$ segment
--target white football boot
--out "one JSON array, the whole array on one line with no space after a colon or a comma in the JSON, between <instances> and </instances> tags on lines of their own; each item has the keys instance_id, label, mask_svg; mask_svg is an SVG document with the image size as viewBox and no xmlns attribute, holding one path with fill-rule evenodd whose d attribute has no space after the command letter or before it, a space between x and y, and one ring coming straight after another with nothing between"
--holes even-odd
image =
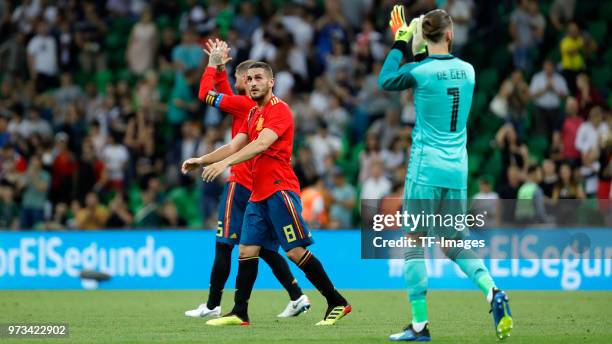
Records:
<instances>
[{"instance_id":1,"label":"white football boot","mask_svg":"<svg viewBox=\"0 0 612 344\"><path fill-rule=\"evenodd\" d=\"M289 301L285 309L279 314L276 316L282 318L293 317L297 316L302 313L307 312L310 307L310 302L308 297L304 294L294 301Z\"/></svg>"},{"instance_id":2,"label":"white football boot","mask_svg":"<svg viewBox=\"0 0 612 344\"><path fill-rule=\"evenodd\" d=\"M206 303L204 303L199 305L196 309L190 310L185 312L185 316L190 317L219 317L221 314L221 308L222 307L218 306L213 309L208 309Z\"/></svg>"}]
</instances>

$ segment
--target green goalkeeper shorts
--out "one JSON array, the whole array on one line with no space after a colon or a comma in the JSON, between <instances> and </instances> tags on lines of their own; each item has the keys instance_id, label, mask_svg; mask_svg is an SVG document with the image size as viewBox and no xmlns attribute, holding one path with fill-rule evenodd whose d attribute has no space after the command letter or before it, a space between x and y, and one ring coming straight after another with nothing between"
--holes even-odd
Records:
<instances>
[{"instance_id":1,"label":"green goalkeeper shorts","mask_svg":"<svg viewBox=\"0 0 612 344\"><path fill-rule=\"evenodd\" d=\"M467 234L467 227L464 222L467 211L467 189L454 189L430 186L416 183L408 179L406 180L403 207L403 211L409 214L412 214L409 226L404 226L404 230L415 233L420 233L427 232L427 235L450 238L461 238Z\"/></svg>"}]
</instances>

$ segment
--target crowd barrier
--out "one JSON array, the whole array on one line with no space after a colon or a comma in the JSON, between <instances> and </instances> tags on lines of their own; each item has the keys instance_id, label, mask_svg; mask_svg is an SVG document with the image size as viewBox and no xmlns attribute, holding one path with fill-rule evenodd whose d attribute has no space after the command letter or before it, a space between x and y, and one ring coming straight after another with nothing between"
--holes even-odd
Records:
<instances>
[{"instance_id":1,"label":"crowd barrier","mask_svg":"<svg viewBox=\"0 0 612 344\"><path fill-rule=\"evenodd\" d=\"M117 289L208 289L210 270L214 258L215 232L207 230L173 230L129 231L103 230L98 231L38 232L23 231L19 232L0 231L0 289L81 289L86 288ZM612 246L600 247L601 257L587 259L569 256L547 259L486 259L485 263L498 284L506 289L541 290L612 290ZM395 259L361 259L361 234L359 230L324 231L313 230L315 245L310 249L322 262L338 289L403 289L403 261ZM429 259L427 263L429 272L429 287L433 289L476 289L469 280L447 259ZM282 288L262 261L255 288L272 289ZM112 277L100 283L79 277L82 270L104 272ZM301 271L293 264L289 264L303 288L312 288ZM227 288L233 288L238 264L233 264ZM500 233L497 240L510 241Z\"/></svg>"}]
</instances>

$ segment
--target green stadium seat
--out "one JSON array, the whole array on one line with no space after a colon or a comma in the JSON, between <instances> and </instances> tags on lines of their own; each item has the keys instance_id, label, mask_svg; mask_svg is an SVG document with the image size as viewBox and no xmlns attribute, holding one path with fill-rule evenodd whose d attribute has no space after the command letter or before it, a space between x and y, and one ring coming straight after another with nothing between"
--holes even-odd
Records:
<instances>
[{"instance_id":1,"label":"green stadium seat","mask_svg":"<svg viewBox=\"0 0 612 344\"><path fill-rule=\"evenodd\" d=\"M473 140L470 141L469 150L470 148L470 153L475 153L483 155L486 155L491 149L491 141L492 137L489 135L479 135L478 137Z\"/></svg>"},{"instance_id":2,"label":"green stadium seat","mask_svg":"<svg viewBox=\"0 0 612 344\"><path fill-rule=\"evenodd\" d=\"M487 135L492 139L499 129L504 123L504 120L493 114L488 112L481 116L478 125L478 135Z\"/></svg>"},{"instance_id":3,"label":"green stadium seat","mask_svg":"<svg viewBox=\"0 0 612 344\"><path fill-rule=\"evenodd\" d=\"M604 39L606 35L607 31L607 22L605 21L592 21L594 22L589 22L587 26L587 30L591 35L596 42L600 45L604 43Z\"/></svg>"},{"instance_id":4,"label":"green stadium seat","mask_svg":"<svg viewBox=\"0 0 612 344\"><path fill-rule=\"evenodd\" d=\"M591 75L592 81L595 86L599 89L604 89L609 87L610 82L612 79L612 69L609 65L605 65L605 66L593 68Z\"/></svg>"},{"instance_id":5,"label":"green stadium seat","mask_svg":"<svg viewBox=\"0 0 612 344\"><path fill-rule=\"evenodd\" d=\"M598 11L599 17L602 21L609 21L612 16L612 2L608 1L606 1L600 8Z\"/></svg>"},{"instance_id":6,"label":"green stadium seat","mask_svg":"<svg viewBox=\"0 0 612 344\"><path fill-rule=\"evenodd\" d=\"M611 47L607 49L603 55L603 60L604 64L608 65L612 65L612 47Z\"/></svg>"},{"instance_id":7,"label":"green stadium seat","mask_svg":"<svg viewBox=\"0 0 612 344\"><path fill-rule=\"evenodd\" d=\"M476 88L479 92L483 92L488 95L494 95L497 91L498 81L499 77L498 72L495 68L488 68L481 71L480 75L476 74L477 80Z\"/></svg>"},{"instance_id":8,"label":"green stadium seat","mask_svg":"<svg viewBox=\"0 0 612 344\"><path fill-rule=\"evenodd\" d=\"M200 205L199 197L200 195L199 188L194 188L190 191L183 187L178 187L173 189L168 193L168 197L176 206L179 216L188 222L189 227L195 227L202 226L202 220L200 214L199 203Z\"/></svg>"},{"instance_id":9,"label":"green stadium seat","mask_svg":"<svg viewBox=\"0 0 612 344\"><path fill-rule=\"evenodd\" d=\"M486 93L482 91L478 91L474 94L472 103L470 116L474 116L474 119L479 118L480 118L487 108L488 104L488 97Z\"/></svg>"},{"instance_id":10,"label":"green stadium seat","mask_svg":"<svg viewBox=\"0 0 612 344\"><path fill-rule=\"evenodd\" d=\"M489 157L487 161L484 165L482 170L482 174L491 177L492 186L495 186L496 182L500 177L502 172L503 164L502 165L501 151L497 148Z\"/></svg>"},{"instance_id":11,"label":"green stadium seat","mask_svg":"<svg viewBox=\"0 0 612 344\"><path fill-rule=\"evenodd\" d=\"M96 73L95 77L95 81L96 87L98 91L103 92L106 88L107 84L112 83L113 79L113 75L111 71L109 70L101 70Z\"/></svg>"},{"instance_id":12,"label":"green stadium seat","mask_svg":"<svg viewBox=\"0 0 612 344\"><path fill-rule=\"evenodd\" d=\"M482 155L476 152L470 152L468 159L468 169L469 175L473 176L478 175L479 170L480 170L483 158Z\"/></svg>"}]
</instances>

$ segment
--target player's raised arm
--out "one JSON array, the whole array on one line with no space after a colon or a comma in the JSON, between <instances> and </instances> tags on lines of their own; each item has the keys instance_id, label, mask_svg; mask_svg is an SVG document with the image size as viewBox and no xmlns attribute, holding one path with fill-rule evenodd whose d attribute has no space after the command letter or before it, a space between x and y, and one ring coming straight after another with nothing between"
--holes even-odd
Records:
<instances>
[{"instance_id":1,"label":"player's raised arm","mask_svg":"<svg viewBox=\"0 0 612 344\"><path fill-rule=\"evenodd\" d=\"M184 161L181 168L182 173L186 173L197 169L220 161L239 151L247 145L248 139L246 133L239 133L234 137L230 143L226 144L210 153L197 158L191 158Z\"/></svg>"},{"instance_id":2,"label":"player's raised arm","mask_svg":"<svg viewBox=\"0 0 612 344\"><path fill-rule=\"evenodd\" d=\"M205 168L202 174L203 180L209 182L213 180L227 168L242 162L249 160L268 149L278 138L278 135L272 130L268 128L264 128L259 134L256 139L236 152L224 159ZM242 133L240 134L246 137L246 134Z\"/></svg>"},{"instance_id":3,"label":"player's raised arm","mask_svg":"<svg viewBox=\"0 0 612 344\"><path fill-rule=\"evenodd\" d=\"M424 53L425 49L425 44L420 32L420 24L421 18L416 18L412 20L409 26L406 23L404 15L404 7L400 5L395 5L391 13L391 18L389 24L395 39L394 43L386 58L378 78L378 83L381 88L385 90L403 90L408 88L414 86L416 82L410 71L417 64L406 64L400 68L401 62L405 52L408 48L408 43L412 38L413 42L412 49L414 54ZM418 35L419 39L413 39L416 32Z\"/></svg>"}]
</instances>

